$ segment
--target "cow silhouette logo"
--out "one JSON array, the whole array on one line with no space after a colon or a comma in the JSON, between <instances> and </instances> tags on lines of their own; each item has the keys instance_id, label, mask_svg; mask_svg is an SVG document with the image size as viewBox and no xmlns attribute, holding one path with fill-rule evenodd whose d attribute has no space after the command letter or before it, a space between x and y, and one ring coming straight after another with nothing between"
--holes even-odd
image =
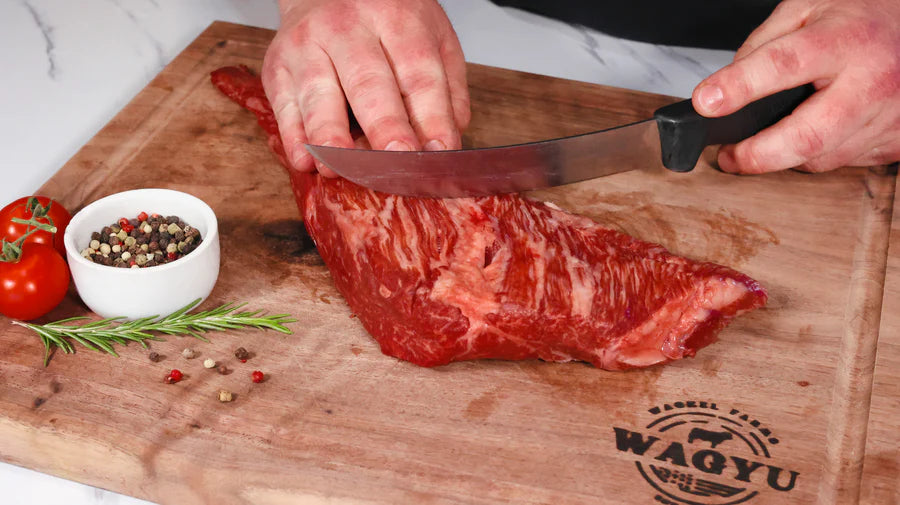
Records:
<instances>
[{"instance_id":1,"label":"cow silhouette logo","mask_svg":"<svg viewBox=\"0 0 900 505\"><path fill-rule=\"evenodd\" d=\"M711 431L701 428L693 428L688 435L688 444L692 443L696 440L708 441L713 449L719 444L725 441L733 438L732 432L727 431L721 432Z\"/></svg>"},{"instance_id":2,"label":"cow silhouette logo","mask_svg":"<svg viewBox=\"0 0 900 505\"><path fill-rule=\"evenodd\" d=\"M613 428L617 450L634 458L634 464L639 474L652 488L654 501L665 505L734 505L748 502L762 493L789 493L797 484L799 473L779 466L772 454L772 448L780 443L771 430L751 416L736 409L720 409L715 402L682 401L651 408L647 411L654 417L640 430L617 427Z\"/></svg>"}]
</instances>

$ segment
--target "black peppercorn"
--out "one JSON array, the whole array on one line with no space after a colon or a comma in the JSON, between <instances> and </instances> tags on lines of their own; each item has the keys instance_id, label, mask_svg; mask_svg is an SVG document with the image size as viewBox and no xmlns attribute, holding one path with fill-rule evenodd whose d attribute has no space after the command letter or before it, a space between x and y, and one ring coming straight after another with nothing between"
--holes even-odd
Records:
<instances>
[{"instance_id":1,"label":"black peppercorn","mask_svg":"<svg viewBox=\"0 0 900 505\"><path fill-rule=\"evenodd\" d=\"M94 263L121 268L134 268L156 266L176 260L195 249L203 241L199 231L192 227L176 216L165 218L156 215L148 217L145 212L141 212L138 219L121 218L118 222L105 227L99 232L92 232L90 246L82 252L82 256Z\"/></svg>"}]
</instances>

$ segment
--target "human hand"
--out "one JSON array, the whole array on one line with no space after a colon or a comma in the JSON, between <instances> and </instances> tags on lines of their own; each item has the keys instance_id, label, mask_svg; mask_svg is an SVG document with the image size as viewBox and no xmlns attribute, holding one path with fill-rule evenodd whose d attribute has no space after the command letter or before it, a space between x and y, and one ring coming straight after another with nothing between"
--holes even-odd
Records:
<instances>
[{"instance_id":1,"label":"human hand","mask_svg":"<svg viewBox=\"0 0 900 505\"><path fill-rule=\"evenodd\" d=\"M848 165L865 166L900 161L900 3L896 0L784 0L771 16L750 35L735 56L734 62L705 79L693 92L693 105L701 115L719 116L731 113L754 101L779 91L812 82L817 91L790 115L773 126L735 145L722 146L718 155L719 167L726 172L761 173L793 168L811 172L821 172Z\"/></svg>"},{"instance_id":2,"label":"human hand","mask_svg":"<svg viewBox=\"0 0 900 505\"><path fill-rule=\"evenodd\" d=\"M315 166L303 143L353 148L347 109L348 102L372 148L392 150L428 150L457 149L461 147L460 131L468 125L470 114L465 64L460 44L443 10L435 0L281 0L281 26L266 53L261 76L268 97L274 110L288 158L294 169L310 172ZM327 167L318 166L322 175L335 176Z\"/></svg>"}]
</instances>

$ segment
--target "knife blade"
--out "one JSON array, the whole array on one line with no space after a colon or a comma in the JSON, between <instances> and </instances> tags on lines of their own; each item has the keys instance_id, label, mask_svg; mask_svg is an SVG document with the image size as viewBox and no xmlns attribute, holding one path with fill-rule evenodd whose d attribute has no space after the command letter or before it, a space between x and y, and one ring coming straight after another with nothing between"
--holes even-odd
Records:
<instances>
[{"instance_id":1,"label":"knife blade","mask_svg":"<svg viewBox=\"0 0 900 505\"><path fill-rule=\"evenodd\" d=\"M815 91L809 84L763 98L730 115L718 118L707 118L699 115L687 100L658 109L650 119L595 132L549 140L507 146L445 151L384 151L305 145L312 155L342 177L373 190L407 196L428 197L466 197L525 191L567 184L660 164L673 171L688 172L693 169L706 145L735 143L751 136L786 116Z\"/></svg>"}]
</instances>

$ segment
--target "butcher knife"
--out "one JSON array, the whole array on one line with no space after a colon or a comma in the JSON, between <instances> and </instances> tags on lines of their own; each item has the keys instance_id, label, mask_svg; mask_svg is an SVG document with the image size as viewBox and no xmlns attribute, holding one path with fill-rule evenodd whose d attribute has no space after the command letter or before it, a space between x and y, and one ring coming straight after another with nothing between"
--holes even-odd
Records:
<instances>
[{"instance_id":1,"label":"butcher knife","mask_svg":"<svg viewBox=\"0 0 900 505\"><path fill-rule=\"evenodd\" d=\"M750 104L733 114L717 118L707 118L696 113L689 99L657 109L651 119L599 131L550 140L499 147L442 151L383 151L307 145L308 152L339 175L358 184L378 191L408 196L427 197L465 197L517 192L562 185L661 164L674 172L689 172L694 168L704 148L709 145L735 143L751 136L788 115L814 91L811 84L777 93Z\"/></svg>"}]
</instances>

